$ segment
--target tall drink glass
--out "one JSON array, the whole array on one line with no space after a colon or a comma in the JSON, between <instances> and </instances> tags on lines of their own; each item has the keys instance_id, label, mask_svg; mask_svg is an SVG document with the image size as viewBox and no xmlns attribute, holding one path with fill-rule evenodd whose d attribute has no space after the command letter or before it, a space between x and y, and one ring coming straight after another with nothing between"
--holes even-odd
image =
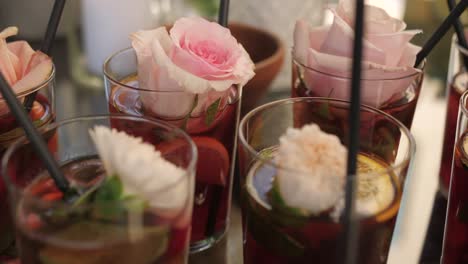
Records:
<instances>
[{"instance_id":1,"label":"tall drink glass","mask_svg":"<svg viewBox=\"0 0 468 264\"><path fill-rule=\"evenodd\" d=\"M451 51L449 63L449 69L447 79L447 109L446 116L444 137L441 161L439 173L440 181L440 191L447 197L450 181L453 154L455 142L455 138L460 97L462 93L466 90L468 83L468 74L462 63L462 56L468 56L468 51L462 47L458 45L457 39L455 36L452 40Z\"/></svg>"},{"instance_id":2,"label":"tall drink glass","mask_svg":"<svg viewBox=\"0 0 468 264\"><path fill-rule=\"evenodd\" d=\"M37 91L36 97L29 115L35 126L39 128L47 125L51 123L55 120L55 99L54 95L55 77L55 68L53 68L47 79L40 84L29 89L15 96L23 103L25 97ZM4 258L12 257L15 253L13 249L14 233L14 229L12 221L8 214L7 190L3 181L0 176L0 261ZM5 101L0 97L0 160L4 154L6 149L17 139L24 135L22 128L17 123L14 117L11 113Z\"/></svg>"},{"instance_id":3,"label":"tall drink glass","mask_svg":"<svg viewBox=\"0 0 468 264\"><path fill-rule=\"evenodd\" d=\"M106 175L89 131L97 125L111 127L133 136L140 137L146 142L153 144L166 160L186 170L185 174L178 180L155 191L155 198L169 195L172 190L183 187L190 191L181 198L183 206L176 208L157 208L150 206L138 210L121 200L101 203L86 203L68 202L61 199L62 195L53 182L40 159L32 149L26 139L21 139L12 144L5 154L2 161L2 174L8 188L12 214L16 227L21 263L142 263L187 263L195 169L197 157L196 148L190 138L181 130L165 123L137 117L121 116L94 116L67 120L41 128L42 134L54 156L71 185L85 193L100 184ZM29 166L23 166L26 160Z\"/></svg>"},{"instance_id":4,"label":"tall drink glass","mask_svg":"<svg viewBox=\"0 0 468 264\"><path fill-rule=\"evenodd\" d=\"M448 203L445 228L441 263L445 264L460 263L466 263L468 260L468 196L467 192L468 188L468 116L468 92L464 92L461 97L459 103L459 109L455 139L455 143L453 155L452 170L452 174L450 178L450 185L448 199Z\"/></svg>"},{"instance_id":5,"label":"tall drink glass","mask_svg":"<svg viewBox=\"0 0 468 264\"><path fill-rule=\"evenodd\" d=\"M276 175L282 171L289 174L300 173L296 168L280 167L275 159L275 153L280 138L289 127L300 128L307 124L317 124L323 132L336 135L345 146L349 135L348 117L350 104L346 101L322 98L301 97L276 101L259 107L253 110L242 119L239 130L239 159L241 172L244 239L244 263L336 263L340 254L338 244L343 227L339 220L328 211L318 216L306 216L276 208L272 202L272 183ZM386 262L403 191L403 187L415 150L415 141L407 128L392 116L373 108L361 106L360 142L358 160L358 181L357 210L360 226L357 263L370 264ZM375 199L379 206L365 212L364 204Z\"/></svg>"},{"instance_id":6,"label":"tall drink glass","mask_svg":"<svg viewBox=\"0 0 468 264\"><path fill-rule=\"evenodd\" d=\"M411 128L412 123L423 80L423 71L401 76L395 76L389 79L381 79L377 78L369 79L361 79L361 86L369 89L362 89L362 104L370 106L379 109L395 117L407 127ZM292 86L292 97L322 97L345 100L349 100L350 96L351 76L338 76L309 67L294 59L292 65L293 69ZM422 69L425 67L423 63Z\"/></svg>"},{"instance_id":7,"label":"tall drink glass","mask_svg":"<svg viewBox=\"0 0 468 264\"><path fill-rule=\"evenodd\" d=\"M184 113L175 118L154 113L159 110L174 109L174 101L168 98L184 101L197 102L197 100L183 92L170 91L171 87L167 87L167 91L146 90L139 87L137 75L137 57L133 49L129 48L111 56L104 65L104 70L106 91L110 113L120 113L137 116L143 116L171 123L184 129L191 137L198 149L199 157L196 174L196 182L192 223L191 246L191 252L196 252L209 248L223 237L227 229L231 198L233 166L234 162L234 153L236 126L238 124L241 87L233 86L222 95L218 105L206 112L196 115ZM142 101L143 97L151 101L151 109L147 109ZM198 96L198 101L206 95L202 94ZM154 78L167 78L167 76L160 76Z\"/></svg>"}]
</instances>

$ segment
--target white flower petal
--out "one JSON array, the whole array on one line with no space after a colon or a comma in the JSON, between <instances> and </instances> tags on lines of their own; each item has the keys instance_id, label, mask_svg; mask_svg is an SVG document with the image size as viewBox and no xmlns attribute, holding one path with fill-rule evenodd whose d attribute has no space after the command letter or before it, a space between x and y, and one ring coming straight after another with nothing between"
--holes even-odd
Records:
<instances>
[{"instance_id":1,"label":"white flower petal","mask_svg":"<svg viewBox=\"0 0 468 264\"><path fill-rule=\"evenodd\" d=\"M347 151L336 136L322 132L316 124L303 126L301 129L289 128L285 134L280 138L280 142L275 161L283 168L290 168L290 170L284 169L279 169L277 175L279 190L283 199L287 205L292 207L306 210L310 213L316 215L332 208L339 200L343 194L346 172L346 157Z\"/></svg>"},{"instance_id":2,"label":"white flower petal","mask_svg":"<svg viewBox=\"0 0 468 264\"><path fill-rule=\"evenodd\" d=\"M167 217L175 216L181 213L181 210L185 209L190 193L189 189L190 181L185 170L174 165L163 158L159 151L155 150L154 146L147 143L142 142L141 138L136 138L115 130L102 126L97 126L89 132L96 146L99 155L109 176L114 175L119 177L123 184L125 193L136 195L150 204L153 209L163 211Z\"/></svg>"}]
</instances>

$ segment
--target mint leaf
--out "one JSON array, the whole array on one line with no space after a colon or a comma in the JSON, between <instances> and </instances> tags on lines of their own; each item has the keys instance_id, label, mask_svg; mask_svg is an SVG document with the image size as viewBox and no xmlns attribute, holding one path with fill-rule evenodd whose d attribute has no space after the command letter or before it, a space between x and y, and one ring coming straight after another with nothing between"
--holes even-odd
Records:
<instances>
[{"instance_id":1,"label":"mint leaf","mask_svg":"<svg viewBox=\"0 0 468 264\"><path fill-rule=\"evenodd\" d=\"M259 157L266 160L269 160L273 158L277 148L275 147L272 147L268 148L261 150L258 154Z\"/></svg>"},{"instance_id":2,"label":"mint leaf","mask_svg":"<svg viewBox=\"0 0 468 264\"><path fill-rule=\"evenodd\" d=\"M298 227L306 224L309 219L309 214L303 210L298 208L294 208L287 205L283 199L279 190L279 186L276 177L273 182L272 188L268 194L269 201L272 207L272 221L283 226Z\"/></svg>"},{"instance_id":3,"label":"mint leaf","mask_svg":"<svg viewBox=\"0 0 468 264\"><path fill-rule=\"evenodd\" d=\"M211 125L213 121L214 121L221 101L221 98L219 98L209 106L206 111L205 123L207 126Z\"/></svg>"},{"instance_id":4,"label":"mint leaf","mask_svg":"<svg viewBox=\"0 0 468 264\"><path fill-rule=\"evenodd\" d=\"M111 176L103 183L97 191L95 196L95 200L98 201L113 201L120 200L123 194L123 185L121 181L118 177L114 176Z\"/></svg>"},{"instance_id":5,"label":"mint leaf","mask_svg":"<svg viewBox=\"0 0 468 264\"><path fill-rule=\"evenodd\" d=\"M139 213L144 211L147 206L147 202L137 196L131 195L124 195L123 185L120 179L116 176L111 176L97 189L93 197L94 199L93 204L93 217L99 219L113 221L119 221L125 219L128 212Z\"/></svg>"},{"instance_id":6,"label":"mint leaf","mask_svg":"<svg viewBox=\"0 0 468 264\"><path fill-rule=\"evenodd\" d=\"M181 128L184 130L186 130L187 125L188 121L190 118L192 113L196 107L198 103L198 94L196 94L190 111L185 117L182 124Z\"/></svg>"}]
</instances>

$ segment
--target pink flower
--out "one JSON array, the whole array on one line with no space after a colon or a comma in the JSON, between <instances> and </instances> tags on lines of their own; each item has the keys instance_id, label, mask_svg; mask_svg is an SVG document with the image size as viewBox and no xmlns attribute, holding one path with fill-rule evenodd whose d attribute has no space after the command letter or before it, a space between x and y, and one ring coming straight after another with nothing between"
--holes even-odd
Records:
<instances>
[{"instance_id":1,"label":"pink flower","mask_svg":"<svg viewBox=\"0 0 468 264\"><path fill-rule=\"evenodd\" d=\"M421 32L420 30L405 30L406 26L404 22L389 16L385 10L374 6L366 5L365 34L363 44L363 52L362 71L363 79L361 87L363 103L376 107L383 105L397 94L405 91L421 70L413 67L420 48L410 43L413 36ZM296 61L314 70L305 72L304 78L307 85L312 88L315 95L343 99L349 99L350 78L351 74L352 46L354 35L354 27L353 0L341 0L336 9L331 9L335 19L331 25L312 28L301 20L296 23L294 35L294 57ZM336 78L330 76L341 77Z\"/></svg>"},{"instance_id":2,"label":"pink flower","mask_svg":"<svg viewBox=\"0 0 468 264\"><path fill-rule=\"evenodd\" d=\"M52 70L53 64L50 58L45 54L39 51L34 51L26 41L16 41L9 43L5 42L8 37L16 35L19 30L15 27L9 27L0 32L0 71L11 86L16 94L19 94L28 90L36 87L41 84L49 78ZM0 101L0 114L6 114L9 110L5 103Z\"/></svg>"},{"instance_id":3,"label":"pink flower","mask_svg":"<svg viewBox=\"0 0 468 264\"><path fill-rule=\"evenodd\" d=\"M188 114L192 109L195 95L198 95L198 103L192 112L193 116L202 113L214 102L227 94L228 89L234 85L244 86L254 75L254 64L245 50L230 33L229 29L197 17L191 18L182 18L176 21L169 34L164 26L154 30L144 31L139 31L131 35L132 45L136 52L138 61L138 78L141 88L146 90L157 91L153 93L149 91L140 93L143 104L155 114L164 117L182 117Z\"/></svg>"}]
</instances>

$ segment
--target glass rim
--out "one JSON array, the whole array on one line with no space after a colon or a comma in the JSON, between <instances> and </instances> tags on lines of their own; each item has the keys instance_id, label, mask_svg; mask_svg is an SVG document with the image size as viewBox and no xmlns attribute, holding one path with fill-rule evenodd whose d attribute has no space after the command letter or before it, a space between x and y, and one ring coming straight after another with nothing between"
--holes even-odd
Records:
<instances>
[{"instance_id":1,"label":"glass rim","mask_svg":"<svg viewBox=\"0 0 468 264\"><path fill-rule=\"evenodd\" d=\"M468 90L466 90L461 96L461 97L459 101L459 108L468 119L468 105L467 107L468 99Z\"/></svg>"},{"instance_id":2,"label":"glass rim","mask_svg":"<svg viewBox=\"0 0 468 264\"><path fill-rule=\"evenodd\" d=\"M118 86L137 91L141 91L145 92L154 93L171 94L178 93L185 93L185 91L179 91L161 90L155 91L157 90L147 89L130 85L123 83L119 80L116 79L111 73L110 66L111 68L110 63L115 59L116 59L120 56L129 52L131 52L136 53L134 49L131 47L127 47L112 54L108 57L106 59L104 62L103 67L103 71L104 77L108 79L109 81L118 85ZM138 72L136 68L135 73L137 73Z\"/></svg>"},{"instance_id":3,"label":"glass rim","mask_svg":"<svg viewBox=\"0 0 468 264\"><path fill-rule=\"evenodd\" d=\"M467 56L468 56L468 49L464 47L461 45L460 44L458 41L458 38L455 43L456 46L458 50L462 55Z\"/></svg>"},{"instance_id":4,"label":"glass rim","mask_svg":"<svg viewBox=\"0 0 468 264\"><path fill-rule=\"evenodd\" d=\"M362 82L363 81L393 81L400 80L421 75L425 72L424 71L426 64L426 60L425 58L421 64L415 68L421 71L404 75L398 77L390 78L365 78L361 77ZM294 49L291 50L293 63L298 66L317 73L331 77L339 79L342 79L351 81L352 77L350 76L344 76L333 74L318 70L314 68L308 66L298 60L294 55Z\"/></svg>"},{"instance_id":5,"label":"glass rim","mask_svg":"<svg viewBox=\"0 0 468 264\"><path fill-rule=\"evenodd\" d=\"M282 166L279 165L271 159L265 158L248 143L244 134L244 128L248 120L255 115L268 109L271 109L280 105L293 104L297 102L332 102L350 105L351 102L344 100L320 97L298 97L294 98L288 98L275 101L262 105L252 110L243 117L239 124L239 141L247 150L254 158L256 160L280 170L287 171L294 173L307 173L305 172L294 168ZM410 160L414 157L416 149L416 142L414 137L406 126L405 126L398 120L392 116L378 109L365 105L361 105L359 109L372 112L383 116L401 130L402 132L408 139L408 151L406 151L404 159L396 164L388 164L389 166L385 169L359 175L371 176L376 175L392 174L396 170L404 167L410 164Z\"/></svg>"},{"instance_id":6,"label":"glass rim","mask_svg":"<svg viewBox=\"0 0 468 264\"><path fill-rule=\"evenodd\" d=\"M35 92L40 90L46 86L54 80L56 71L55 65L52 62L52 68L47 78L39 84L28 89L19 93L15 93L16 98L20 98L25 97ZM5 100L0 94L0 102L5 102Z\"/></svg>"},{"instance_id":7,"label":"glass rim","mask_svg":"<svg viewBox=\"0 0 468 264\"><path fill-rule=\"evenodd\" d=\"M161 193L176 187L183 181L191 177L192 171L195 171L198 158L198 153L196 145L188 134L181 129L166 122L143 117L132 116L121 114L104 114L100 115L91 115L76 117L49 124L46 126L39 128L39 132L44 133L60 127L75 123L79 123L85 121L91 121L113 119L138 121L153 124L168 131L174 131L179 135L183 137L190 147L191 158L183 176L183 177L172 183L159 188L154 192ZM10 174L7 169L10 159L17 149L25 144L28 140L24 135L11 144L6 150L1 161L2 166L1 171L2 176L5 180L5 184L9 192L23 194L24 189L20 188L10 180ZM59 202L54 202L54 204L63 204L68 205L61 201ZM46 168L40 172L47 170Z\"/></svg>"}]
</instances>

